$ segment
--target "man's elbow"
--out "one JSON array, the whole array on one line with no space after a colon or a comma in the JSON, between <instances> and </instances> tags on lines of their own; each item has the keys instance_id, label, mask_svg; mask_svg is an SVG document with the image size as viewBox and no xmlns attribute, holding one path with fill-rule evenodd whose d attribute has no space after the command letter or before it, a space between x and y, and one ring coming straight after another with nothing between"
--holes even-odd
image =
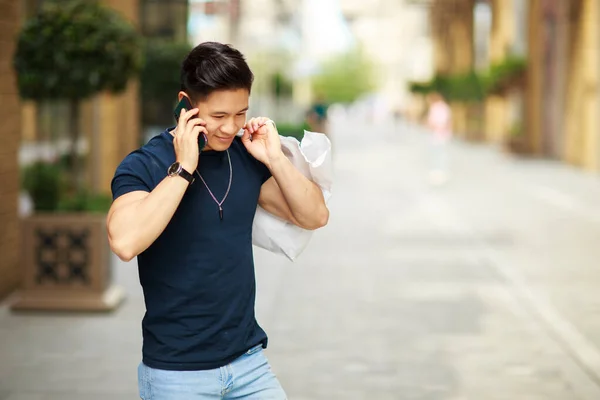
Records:
<instances>
[{"instance_id":1,"label":"man's elbow","mask_svg":"<svg viewBox=\"0 0 600 400\"><path fill-rule=\"evenodd\" d=\"M311 230L316 230L323 227L327 225L329 220L329 212L328 207L324 206L322 208L313 214L312 218L311 218L301 225L304 229Z\"/></svg>"},{"instance_id":2,"label":"man's elbow","mask_svg":"<svg viewBox=\"0 0 600 400\"><path fill-rule=\"evenodd\" d=\"M319 214L317 221L317 228L321 228L327 225L329 220L329 211L327 207L328 206L323 206L322 210Z\"/></svg>"},{"instance_id":3,"label":"man's elbow","mask_svg":"<svg viewBox=\"0 0 600 400\"><path fill-rule=\"evenodd\" d=\"M125 240L125 238L117 235L113 232L112 227L109 222L109 224L107 224L108 238L110 248L112 252L116 255L123 261L128 262L137 256L137 255L132 245L131 241Z\"/></svg>"},{"instance_id":4,"label":"man's elbow","mask_svg":"<svg viewBox=\"0 0 600 400\"><path fill-rule=\"evenodd\" d=\"M109 239L110 247L113 253L117 255L123 262L128 262L134 259L137 255L130 245L129 247L126 243Z\"/></svg>"}]
</instances>

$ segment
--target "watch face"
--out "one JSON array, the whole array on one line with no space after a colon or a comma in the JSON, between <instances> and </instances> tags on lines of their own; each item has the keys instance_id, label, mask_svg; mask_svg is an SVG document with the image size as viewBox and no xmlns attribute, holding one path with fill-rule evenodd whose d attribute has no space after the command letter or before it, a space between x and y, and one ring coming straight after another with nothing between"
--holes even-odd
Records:
<instances>
[{"instance_id":1,"label":"watch face","mask_svg":"<svg viewBox=\"0 0 600 400\"><path fill-rule=\"evenodd\" d=\"M174 175L179 173L180 171L180 164L179 162L175 162L169 167L168 172L169 175Z\"/></svg>"}]
</instances>

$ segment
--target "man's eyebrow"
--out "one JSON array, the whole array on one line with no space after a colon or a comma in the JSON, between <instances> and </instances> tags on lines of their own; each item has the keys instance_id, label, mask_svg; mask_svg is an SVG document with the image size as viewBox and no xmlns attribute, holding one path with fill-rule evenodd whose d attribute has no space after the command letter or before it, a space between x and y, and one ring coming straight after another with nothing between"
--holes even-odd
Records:
<instances>
[{"instance_id":1,"label":"man's eyebrow","mask_svg":"<svg viewBox=\"0 0 600 400\"><path fill-rule=\"evenodd\" d=\"M227 115L230 113L223 111L215 111L210 114L214 115ZM245 108L239 111L238 114L244 112L248 111L249 107L245 107Z\"/></svg>"}]
</instances>

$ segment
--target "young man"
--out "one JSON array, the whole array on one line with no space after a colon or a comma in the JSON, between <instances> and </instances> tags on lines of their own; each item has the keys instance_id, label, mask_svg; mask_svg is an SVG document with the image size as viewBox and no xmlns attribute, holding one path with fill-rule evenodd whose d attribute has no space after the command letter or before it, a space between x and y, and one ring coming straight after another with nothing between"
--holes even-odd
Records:
<instances>
[{"instance_id":1,"label":"young man","mask_svg":"<svg viewBox=\"0 0 600 400\"><path fill-rule=\"evenodd\" d=\"M306 229L316 229L327 224L329 214L319 187L304 177L283 154L275 124L267 118L246 119L253 75L241 53L226 45L211 42L201 44L191 51L182 64L180 100L186 95L195 108L181 113L176 127L170 128L127 156L118 167L112 182L114 201L107 218L108 232L112 250L122 259L128 261L137 256L140 280L144 293L146 312L142 322L143 342L143 358L137 370L141 399L171 400L220 399L285 399L285 394L262 352L267 345L267 336L255 319L255 278L252 244L252 226L257 204L273 214ZM198 139L203 132L208 138L206 146L200 153ZM235 137L242 128L243 137Z\"/></svg>"}]
</instances>

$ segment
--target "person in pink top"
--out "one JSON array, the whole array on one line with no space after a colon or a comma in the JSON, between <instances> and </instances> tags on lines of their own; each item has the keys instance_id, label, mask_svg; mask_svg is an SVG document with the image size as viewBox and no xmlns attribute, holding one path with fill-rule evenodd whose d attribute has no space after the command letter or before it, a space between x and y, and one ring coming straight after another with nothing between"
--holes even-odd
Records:
<instances>
[{"instance_id":1,"label":"person in pink top","mask_svg":"<svg viewBox=\"0 0 600 400\"><path fill-rule=\"evenodd\" d=\"M441 94L435 92L428 95L429 108L427 116L427 127L432 133L432 150L433 164L430 173L430 179L433 184L441 184L447 180L447 145L452 137L452 114L450 106L447 104Z\"/></svg>"}]
</instances>

